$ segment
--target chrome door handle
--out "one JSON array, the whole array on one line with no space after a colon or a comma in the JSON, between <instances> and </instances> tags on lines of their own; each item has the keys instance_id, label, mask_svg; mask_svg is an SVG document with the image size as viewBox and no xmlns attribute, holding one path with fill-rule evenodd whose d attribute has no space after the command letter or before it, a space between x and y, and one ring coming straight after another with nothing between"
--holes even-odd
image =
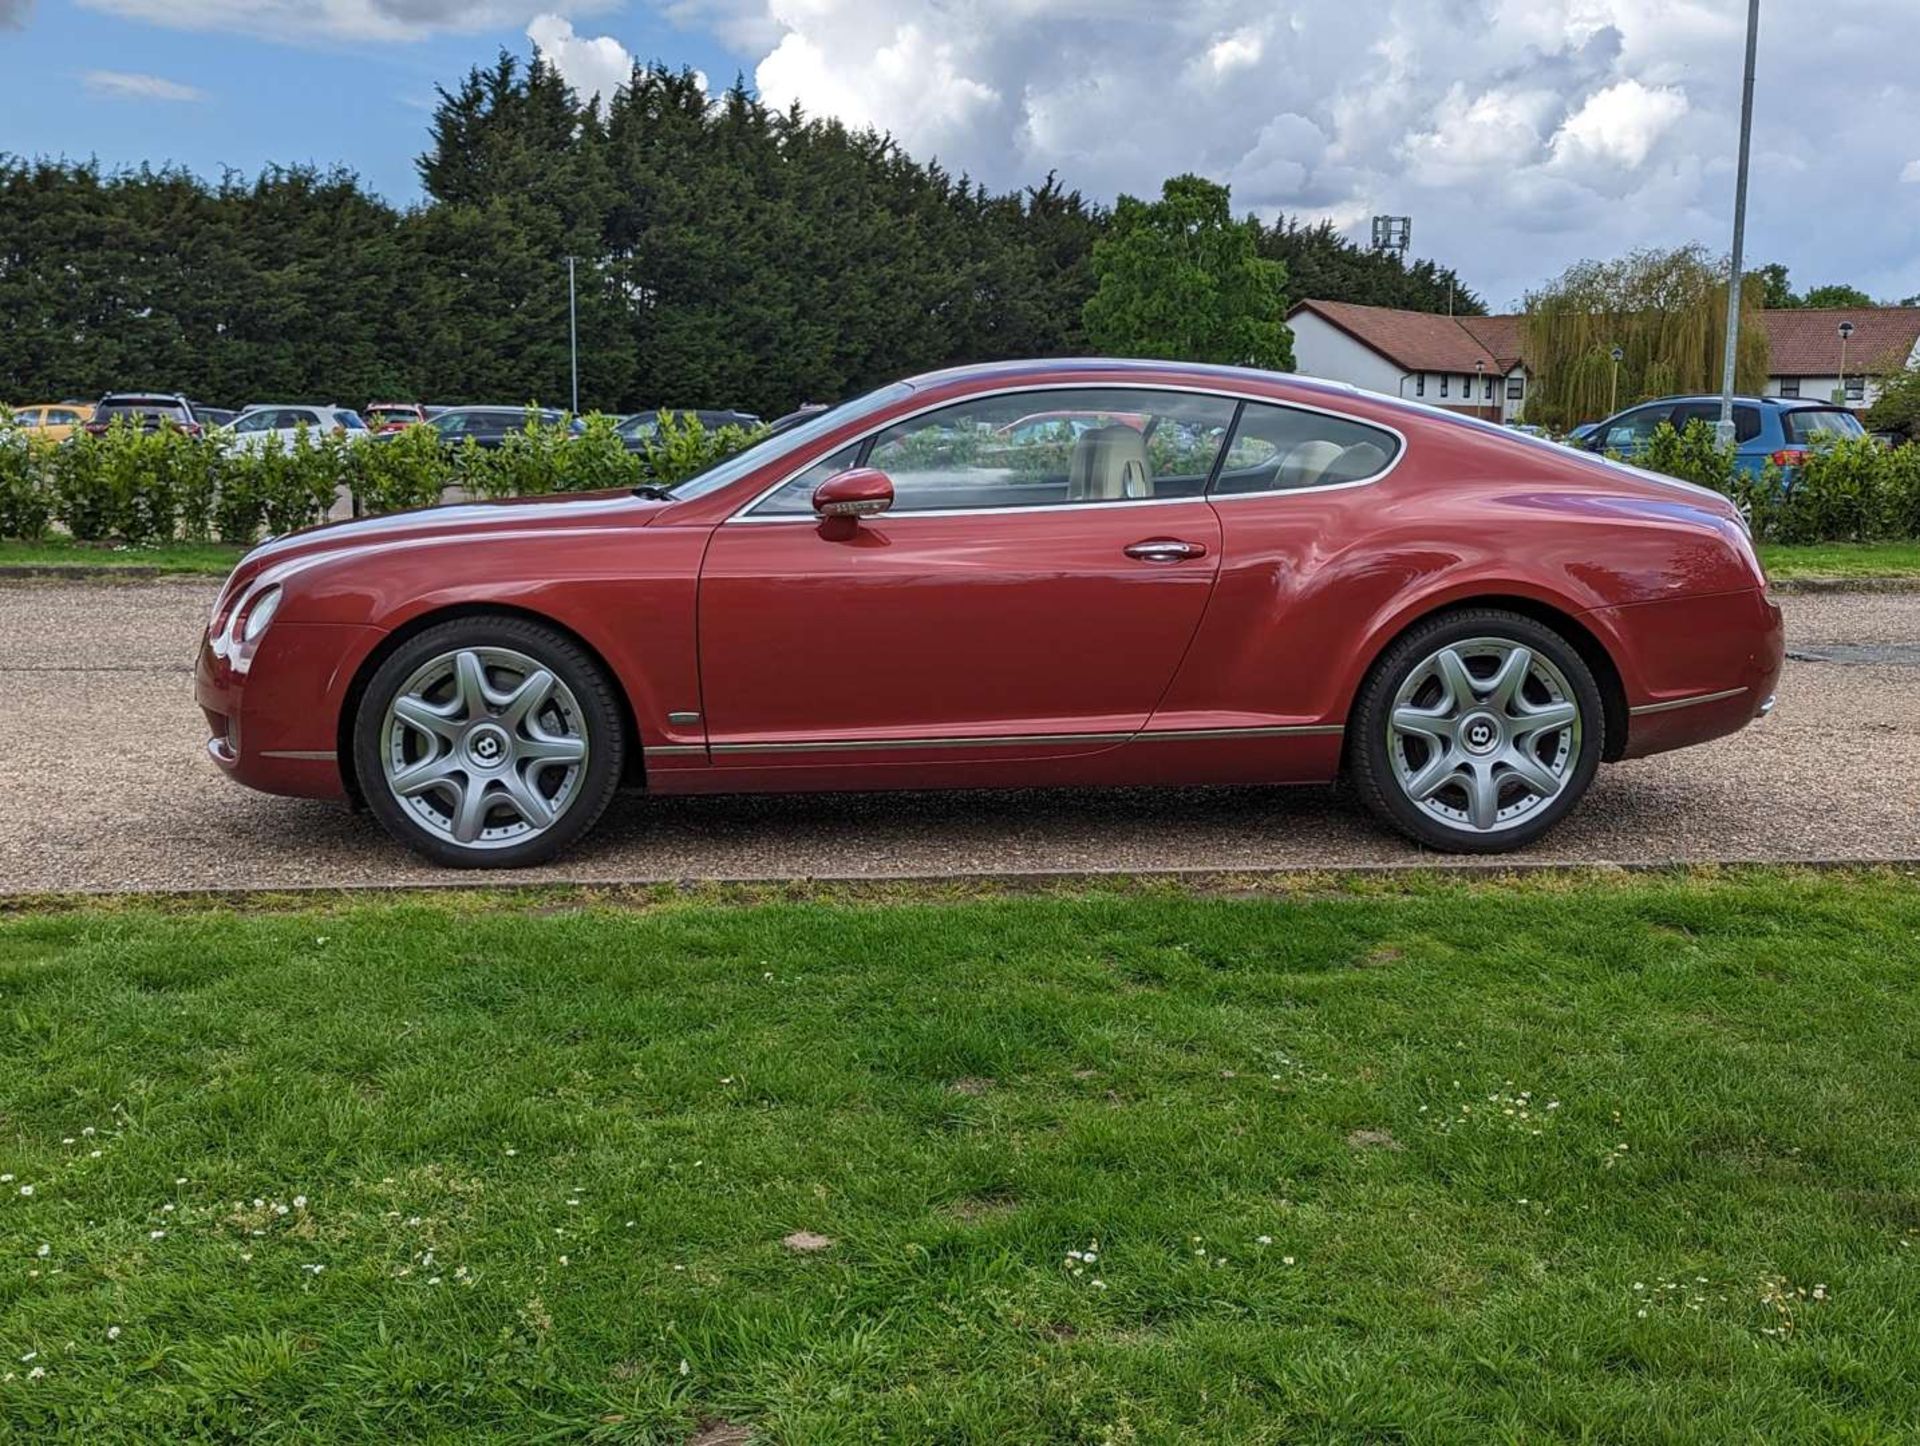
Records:
<instances>
[{"instance_id":1,"label":"chrome door handle","mask_svg":"<svg viewBox=\"0 0 1920 1446\"><path fill-rule=\"evenodd\" d=\"M1126 555L1137 560L1158 563L1171 563L1205 556L1207 551L1204 545L1179 539L1155 538L1134 543L1123 549Z\"/></svg>"}]
</instances>

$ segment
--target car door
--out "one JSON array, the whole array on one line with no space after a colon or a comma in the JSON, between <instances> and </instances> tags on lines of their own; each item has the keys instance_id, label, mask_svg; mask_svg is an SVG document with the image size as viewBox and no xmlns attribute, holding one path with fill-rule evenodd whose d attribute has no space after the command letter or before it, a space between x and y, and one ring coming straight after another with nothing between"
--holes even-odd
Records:
<instances>
[{"instance_id":1,"label":"car door","mask_svg":"<svg viewBox=\"0 0 1920 1446\"><path fill-rule=\"evenodd\" d=\"M1180 664L1205 609L1219 565L1220 526L1203 492L1236 407L1232 400L1196 393L1110 388L991 393L908 417L818 463L714 530L702 569L698 604L703 710L714 766L817 767L824 763L964 762L1069 756L1118 746L1144 725ZM819 480L858 463L887 472L895 490L891 510L858 521L817 519L808 501ZM1137 415L1141 422L1012 439L1007 424L1052 406Z\"/></svg>"}]
</instances>

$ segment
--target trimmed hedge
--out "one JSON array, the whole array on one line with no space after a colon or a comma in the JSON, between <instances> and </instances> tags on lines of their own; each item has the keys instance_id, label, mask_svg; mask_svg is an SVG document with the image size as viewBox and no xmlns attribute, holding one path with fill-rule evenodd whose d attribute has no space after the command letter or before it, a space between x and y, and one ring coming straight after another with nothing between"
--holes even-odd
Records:
<instances>
[{"instance_id":1,"label":"trimmed hedge","mask_svg":"<svg viewBox=\"0 0 1920 1446\"><path fill-rule=\"evenodd\" d=\"M1888 449L1869 436L1817 446L1786 475L1770 463L1758 477L1736 470L1733 449L1718 443L1713 425L1696 419L1682 432L1662 423L1634 464L1713 489L1734 499L1748 518L1756 540L1787 544L1912 540L1920 536L1920 445Z\"/></svg>"},{"instance_id":2,"label":"trimmed hedge","mask_svg":"<svg viewBox=\"0 0 1920 1446\"><path fill-rule=\"evenodd\" d=\"M483 499L677 482L757 440L759 434L735 427L708 431L695 419L668 418L640 453L628 452L610 416L590 416L581 435L530 417L527 426L492 450L468 440L458 449L447 448L431 428L417 427L384 441L299 436L288 446L273 438L259 451L234 448L222 437L192 437L171 426L150 433L119 421L101 435L77 433L65 444L44 444L18 432L0 435L0 537L33 540L57 524L81 542L114 540L137 546L180 540L245 543L322 522L343 497L361 514L387 513L436 504L452 486Z\"/></svg>"}]
</instances>

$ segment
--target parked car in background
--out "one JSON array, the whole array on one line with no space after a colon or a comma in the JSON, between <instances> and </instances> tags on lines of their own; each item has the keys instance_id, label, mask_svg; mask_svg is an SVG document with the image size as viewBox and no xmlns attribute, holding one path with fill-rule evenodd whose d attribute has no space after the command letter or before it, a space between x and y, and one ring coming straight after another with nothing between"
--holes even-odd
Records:
<instances>
[{"instance_id":1,"label":"parked car in background","mask_svg":"<svg viewBox=\"0 0 1920 1446\"><path fill-rule=\"evenodd\" d=\"M95 409L92 403L58 403L32 404L12 409L13 425L34 439L47 442L62 442L92 419Z\"/></svg>"},{"instance_id":2,"label":"parked car in background","mask_svg":"<svg viewBox=\"0 0 1920 1446\"><path fill-rule=\"evenodd\" d=\"M623 782L657 794L979 787L1324 783L1344 773L1375 816L1429 848L1490 854L1534 842L1575 807L1604 761L1642 757L1732 734L1770 711L1783 660L1783 622L1739 513L1726 497L1435 409L1291 375L1177 362L1085 359L957 368L884 386L668 486L436 508L311 529L255 547L220 588L195 668L212 763L240 783L277 794L361 800L395 837L444 865L514 867L545 859L592 828ZM989 438L1025 416L1054 409L1140 414L1146 425L1091 428L1069 446L947 448L949 437Z\"/></svg>"},{"instance_id":3,"label":"parked car in background","mask_svg":"<svg viewBox=\"0 0 1920 1446\"><path fill-rule=\"evenodd\" d=\"M93 415L82 428L91 435L103 435L115 421L125 419L144 432L154 432L170 426L194 436L201 435L203 427L188 399L180 394L126 392L106 394L95 406Z\"/></svg>"},{"instance_id":4,"label":"parked car in background","mask_svg":"<svg viewBox=\"0 0 1920 1446\"><path fill-rule=\"evenodd\" d=\"M238 450L255 451L265 449L270 439L278 439L283 450L297 443L301 437L313 442L332 433L357 442L370 435L365 423L355 411L332 404L258 404L241 413L224 434L232 447Z\"/></svg>"},{"instance_id":5,"label":"parked car in background","mask_svg":"<svg viewBox=\"0 0 1920 1446\"><path fill-rule=\"evenodd\" d=\"M370 430L378 435L400 431L429 421L427 409L416 403L381 402L370 404L361 412Z\"/></svg>"},{"instance_id":6,"label":"parked car in background","mask_svg":"<svg viewBox=\"0 0 1920 1446\"><path fill-rule=\"evenodd\" d=\"M637 412L621 420L615 428L629 451L642 450L650 439L659 432L661 416L672 418L682 426L688 421L697 421L704 430L712 431L731 426L753 431L762 426L762 419L753 413L730 409L688 409L664 408Z\"/></svg>"},{"instance_id":7,"label":"parked car in background","mask_svg":"<svg viewBox=\"0 0 1920 1446\"><path fill-rule=\"evenodd\" d=\"M832 404L807 403L788 413L784 414L768 424L769 435L776 435L790 429L831 409Z\"/></svg>"},{"instance_id":8,"label":"parked car in background","mask_svg":"<svg viewBox=\"0 0 1920 1446\"><path fill-rule=\"evenodd\" d=\"M1787 485L1792 481L1792 469L1817 445L1862 437L1866 432L1857 415L1844 407L1815 400L1744 396L1733 399L1737 469L1758 478L1770 464L1780 470ZM1662 423L1684 432L1693 421L1717 424L1722 404L1718 396L1664 397L1628 408L1598 424L1581 445L1588 451L1616 454L1629 462L1641 455Z\"/></svg>"},{"instance_id":9,"label":"parked car in background","mask_svg":"<svg viewBox=\"0 0 1920 1446\"><path fill-rule=\"evenodd\" d=\"M1568 431L1563 440L1568 446L1581 447L1597 432L1601 424L1597 422L1586 422L1574 426Z\"/></svg>"},{"instance_id":10,"label":"parked car in background","mask_svg":"<svg viewBox=\"0 0 1920 1446\"><path fill-rule=\"evenodd\" d=\"M190 403L196 418L204 428L210 430L228 425L241 415L240 410L212 407L196 401Z\"/></svg>"},{"instance_id":11,"label":"parked car in background","mask_svg":"<svg viewBox=\"0 0 1920 1446\"><path fill-rule=\"evenodd\" d=\"M1081 410L1055 410L1033 414L1014 420L995 433L999 439L1024 445L1044 440L1076 439L1094 428L1115 425L1124 425L1143 432L1151 418L1139 413L1109 413Z\"/></svg>"},{"instance_id":12,"label":"parked car in background","mask_svg":"<svg viewBox=\"0 0 1920 1446\"><path fill-rule=\"evenodd\" d=\"M447 407L427 422L449 447L460 447L470 440L482 448L498 448L509 435L522 432L528 421L529 409L525 407L487 406ZM569 419L566 413L552 409L534 409L532 414L542 426L566 425L576 434L584 430L584 424L577 418Z\"/></svg>"}]
</instances>

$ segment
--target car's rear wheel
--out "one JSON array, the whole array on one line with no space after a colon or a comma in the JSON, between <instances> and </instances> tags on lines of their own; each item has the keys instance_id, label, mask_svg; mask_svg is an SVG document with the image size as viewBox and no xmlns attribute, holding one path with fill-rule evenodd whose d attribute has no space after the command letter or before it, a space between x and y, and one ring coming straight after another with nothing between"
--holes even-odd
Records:
<instances>
[{"instance_id":1,"label":"car's rear wheel","mask_svg":"<svg viewBox=\"0 0 1920 1446\"><path fill-rule=\"evenodd\" d=\"M1451 852L1494 853L1525 847L1549 830L1574 807L1590 785L1604 748L1605 712L1592 672L1577 650L1559 633L1534 619L1500 609L1475 609L1446 614L1417 626L1387 649L1365 682L1353 713L1350 770L1360 797L1377 817L1421 844Z\"/></svg>"},{"instance_id":2,"label":"car's rear wheel","mask_svg":"<svg viewBox=\"0 0 1920 1446\"><path fill-rule=\"evenodd\" d=\"M401 645L377 668L362 697L354 728L354 765L369 807L396 838L438 863L455 867L504 868L541 863L586 833L606 807L620 780L624 741L620 710L604 672L577 644L556 631L520 617L466 617L430 627Z\"/></svg>"}]
</instances>

